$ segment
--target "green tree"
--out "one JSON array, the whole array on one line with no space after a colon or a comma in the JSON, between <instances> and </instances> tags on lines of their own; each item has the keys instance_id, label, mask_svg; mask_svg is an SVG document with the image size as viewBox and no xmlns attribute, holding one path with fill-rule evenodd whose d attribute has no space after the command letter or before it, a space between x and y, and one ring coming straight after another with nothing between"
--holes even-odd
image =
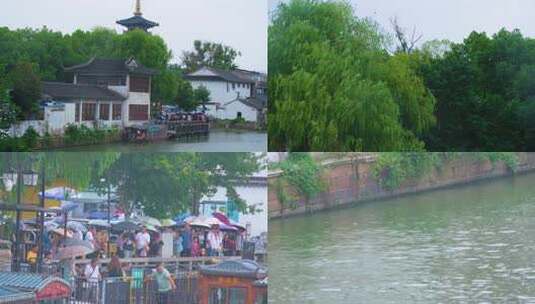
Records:
<instances>
[{"instance_id":1,"label":"green tree","mask_svg":"<svg viewBox=\"0 0 535 304\"><path fill-rule=\"evenodd\" d=\"M241 56L241 53L230 47L218 43L195 40L194 43L194 51L187 51L183 52L181 59L186 72L192 72L203 66L211 67L226 70L231 70L237 68L235 61L238 56Z\"/></svg>"},{"instance_id":2,"label":"green tree","mask_svg":"<svg viewBox=\"0 0 535 304\"><path fill-rule=\"evenodd\" d=\"M413 66L412 58L404 55L392 56L387 53L388 39L381 32L377 24L367 19L356 18L350 4L335 1L293 0L288 4L280 4L275 13L269 31L269 75L270 99L268 125L270 149L280 151L357 151L422 150L425 146L416 136L425 132L436 123L433 114L435 103L434 98L425 87L423 81Z\"/></svg>"},{"instance_id":3,"label":"green tree","mask_svg":"<svg viewBox=\"0 0 535 304\"><path fill-rule=\"evenodd\" d=\"M182 110L187 111L192 111L197 108L199 104L196 101L194 95L194 91L192 86L190 82L183 78L179 78L177 83L178 85L178 90L176 98L176 103Z\"/></svg>"},{"instance_id":4,"label":"green tree","mask_svg":"<svg viewBox=\"0 0 535 304\"><path fill-rule=\"evenodd\" d=\"M147 214L159 218L170 217L185 211L198 212L200 200L205 196L214 194L217 186L226 187L229 198L237 203L240 210L246 212L255 210L239 197L234 187L236 179L246 179L259 170L261 166L258 156L252 153L161 153L148 155L143 153L125 153L103 174L112 185L117 185L117 190L121 198L121 205L128 211L137 206L142 206Z\"/></svg>"},{"instance_id":5,"label":"green tree","mask_svg":"<svg viewBox=\"0 0 535 304\"><path fill-rule=\"evenodd\" d=\"M7 136L6 132L16 120L17 112L15 107L11 101L11 98L9 93L9 89L7 84L7 80L2 77L2 68L0 68L0 138Z\"/></svg>"},{"instance_id":6,"label":"green tree","mask_svg":"<svg viewBox=\"0 0 535 304\"><path fill-rule=\"evenodd\" d=\"M195 102L205 107L206 103L210 101L210 92L206 87L201 85L202 86L200 86L194 90L194 98Z\"/></svg>"},{"instance_id":7,"label":"green tree","mask_svg":"<svg viewBox=\"0 0 535 304\"><path fill-rule=\"evenodd\" d=\"M530 125L524 119L531 112L530 101L535 95L532 78L535 74L533 67L535 62L535 40L523 37L519 31L511 31L502 30L491 37L484 33L473 32L461 43L455 44L441 56L433 58L421 66L421 71L427 85L437 100L437 107L436 111L437 123L436 127L424 137L429 149L442 151L451 150L521 151L526 149L532 134Z\"/></svg>"},{"instance_id":8,"label":"green tree","mask_svg":"<svg viewBox=\"0 0 535 304\"><path fill-rule=\"evenodd\" d=\"M41 82L39 77L36 73L32 64L27 62L16 63L9 73L9 78L12 85L12 91L11 96L13 101L20 110L19 116L27 118L35 117L34 116L39 109L38 102L41 96Z\"/></svg>"},{"instance_id":9,"label":"green tree","mask_svg":"<svg viewBox=\"0 0 535 304\"><path fill-rule=\"evenodd\" d=\"M294 152L289 154L287 159L280 163L279 167L282 171L281 177L286 184L296 191L299 196L304 199L306 212L310 211L310 201L326 188L322 179L320 166L314 160L309 153ZM285 186L280 184L276 185L279 199L282 199L283 202L287 204L290 198L283 188Z\"/></svg>"}]
</instances>

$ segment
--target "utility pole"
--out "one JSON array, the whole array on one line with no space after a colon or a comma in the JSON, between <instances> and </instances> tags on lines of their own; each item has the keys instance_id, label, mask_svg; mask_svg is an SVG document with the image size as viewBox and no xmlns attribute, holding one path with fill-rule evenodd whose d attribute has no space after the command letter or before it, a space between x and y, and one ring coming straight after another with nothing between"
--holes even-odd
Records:
<instances>
[{"instance_id":1,"label":"utility pole","mask_svg":"<svg viewBox=\"0 0 535 304\"><path fill-rule=\"evenodd\" d=\"M107 194L107 198L108 226L107 248L107 257L110 258L110 248L111 228L111 186L108 180Z\"/></svg>"},{"instance_id":2,"label":"utility pole","mask_svg":"<svg viewBox=\"0 0 535 304\"><path fill-rule=\"evenodd\" d=\"M16 225L15 240L14 261L14 265L12 265L13 271L16 272L20 271L20 267L21 259L20 255L22 254L20 246L21 246L21 226L20 228L21 220L21 211L17 209L16 216ZM17 206L20 207L21 203L22 189L21 189L23 182L22 170L22 166L20 156L18 153L16 156L17 170L16 168L17 178Z\"/></svg>"},{"instance_id":3,"label":"utility pole","mask_svg":"<svg viewBox=\"0 0 535 304\"><path fill-rule=\"evenodd\" d=\"M40 232L39 230L38 247L37 273L40 273L42 271L44 242L44 211L41 210L39 220L40 224L39 226ZM41 186L40 207L45 209L45 160L43 156L41 167Z\"/></svg>"}]
</instances>

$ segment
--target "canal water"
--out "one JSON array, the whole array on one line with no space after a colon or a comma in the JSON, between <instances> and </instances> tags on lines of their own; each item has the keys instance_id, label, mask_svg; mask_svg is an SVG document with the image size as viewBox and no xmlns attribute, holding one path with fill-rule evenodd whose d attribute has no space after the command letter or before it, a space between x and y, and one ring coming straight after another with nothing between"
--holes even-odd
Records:
<instances>
[{"instance_id":1,"label":"canal water","mask_svg":"<svg viewBox=\"0 0 535 304\"><path fill-rule=\"evenodd\" d=\"M99 145L76 147L60 149L63 151L100 151L135 152L252 152L267 151L267 134L259 132L242 131L212 130L209 136L203 137L174 140L169 140L150 143L139 144L135 143L118 143L103 145Z\"/></svg>"},{"instance_id":2,"label":"canal water","mask_svg":"<svg viewBox=\"0 0 535 304\"><path fill-rule=\"evenodd\" d=\"M511 178L495 180L388 200L363 203L350 208L318 213L311 216L269 221L270 284L270 303L535 303L535 173Z\"/></svg>"}]
</instances>

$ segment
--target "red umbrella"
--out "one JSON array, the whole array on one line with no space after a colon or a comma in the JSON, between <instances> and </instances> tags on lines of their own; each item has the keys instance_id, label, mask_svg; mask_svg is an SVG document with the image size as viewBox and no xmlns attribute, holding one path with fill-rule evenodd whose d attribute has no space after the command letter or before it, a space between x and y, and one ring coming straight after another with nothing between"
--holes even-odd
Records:
<instances>
[{"instance_id":1,"label":"red umbrella","mask_svg":"<svg viewBox=\"0 0 535 304\"><path fill-rule=\"evenodd\" d=\"M217 212L213 213L213 216L223 223L230 226L233 225L230 222L230 221L227 216L220 212Z\"/></svg>"}]
</instances>

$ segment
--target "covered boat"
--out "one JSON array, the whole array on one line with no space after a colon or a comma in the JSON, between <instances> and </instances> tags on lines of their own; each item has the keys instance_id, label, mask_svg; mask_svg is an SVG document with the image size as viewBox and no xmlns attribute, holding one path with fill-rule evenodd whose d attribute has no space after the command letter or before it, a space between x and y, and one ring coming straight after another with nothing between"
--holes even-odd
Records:
<instances>
[{"instance_id":1,"label":"covered boat","mask_svg":"<svg viewBox=\"0 0 535 304\"><path fill-rule=\"evenodd\" d=\"M267 269L259 264L251 260L230 260L215 265L201 266L199 286L200 294L200 304L218 303L222 304L241 303L254 303L262 304L267 303Z\"/></svg>"}]
</instances>

